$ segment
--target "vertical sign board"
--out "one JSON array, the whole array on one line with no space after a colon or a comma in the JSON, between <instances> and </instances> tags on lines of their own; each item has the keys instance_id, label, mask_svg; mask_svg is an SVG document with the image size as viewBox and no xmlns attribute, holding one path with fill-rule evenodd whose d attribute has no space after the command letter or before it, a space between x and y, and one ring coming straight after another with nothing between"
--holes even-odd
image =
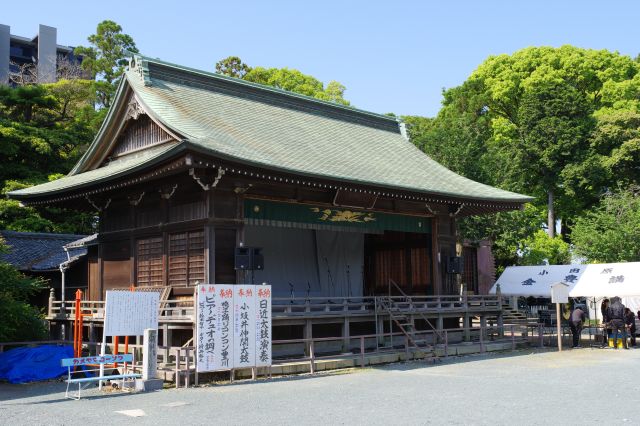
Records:
<instances>
[{"instance_id":1,"label":"vertical sign board","mask_svg":"<svg viewBox=\"0 0 640 426\"><path fill-rule=\"evenodd\" d=\"M105 311L104 336L143 336L145 329L158 329L159 292L153 292L109 291L106 294Z\"/></svg>"},{"instance_id":2,"label":"vertical sign board","mask_svg":"<svg viewBox=\"0 0 640 426\"><path fill-rule=\"evenodd\" d=\"M198 285L197 290L196 351L197 361L196 367L198 372L224 370L233 368L233 359L232 355L233 345L233 285Z\"/></svg>"},{"instance_id":3,"label":"vertical sign board","mask_svg":"<svg viewBox=\"0 0 640 426\"><path fill-rule=\"evenodd\" d=\"M196 366L198 372L227 370L271 365L271 286L237 285L199 285L197 289L196 347L197 361Z\"/></svg>"},{"instance_id":4,"label":"vertical sign board","mask_svg":"<svg viewBox=\"0 0 640 426\"><path fill-rule=\"evenodd\" d=\"M216 342L220 348L216 351L217 355L215 366L217 370L227 370L235 368L234 363L233 351L234 345L233 318L234 285L220 285L215 287L217 287L220 300L218 307L218 325L217 329Z\"/></svg>"},{"instance_id":5,"label":"vertical sign board","mask_svg":"<svg viewBox=\"0 0 640 426\"><path fill-rule=\"evenodd\" d=\"M256 303L255 301L256 311L256 367L271 366L272 360L272 331L271 286L265 285L256 285L255 289Z\"/></svg>"},{"instance_id":6,"label":"vertical sign board","mask_svg":"<svg viewBox=\"0 0 640 426\"><path fill-rule=\"evenodd\" d=\"M234 288L234 368L249 368L255 366L256 333L255 320L255 304L254 285L236 285Z\"/></svg>"}]
</instances>

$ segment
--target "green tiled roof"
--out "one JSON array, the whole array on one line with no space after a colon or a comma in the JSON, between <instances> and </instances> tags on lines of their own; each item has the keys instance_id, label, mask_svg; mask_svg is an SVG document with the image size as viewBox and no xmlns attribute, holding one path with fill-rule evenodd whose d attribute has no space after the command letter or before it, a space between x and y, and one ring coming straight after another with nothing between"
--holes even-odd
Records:
<instances>
[{"instance_id":1,"label":"green tiled roof","mask_svg":"<svg viewBox=\"0 0 640 426\"><path fill-rule=\"evenodd\" d=\"M253 166L307 176L384 188L473 200L521 203L531 201L530 197L502 190L467 179L445 168L424 154L402 135L399 124L395 119L236 79L183 67L148 58L137 57L135 65L125 73L126 80L151 116L192 144L214 156ZM82 182L93 182L105 173L100 169L82 172L88 162L85 157L74 169L75 175L50 183L16 192L10 195L42 194L61 187L70 188Z\"/></svg>"},{"instance_id":2,"label":"green tiled roof","mask_svg":"<svg viewBox=\"0 0 640 426\"><path fill-rule=\"evenodd\" d=\"M50 182L27 188L10 192L9 195L16 198L21 198L24 196L38 196L51 194L52 195L62 193L66 191L78 189L97 183L123 177L134 171L141 169L165 158L170 157L173 151L177 151L180 147L177 144L160 146L149 150L141 151L136 155L128 156L99 168L79 174L67 176Z\"/></svg>"}]
</instances>

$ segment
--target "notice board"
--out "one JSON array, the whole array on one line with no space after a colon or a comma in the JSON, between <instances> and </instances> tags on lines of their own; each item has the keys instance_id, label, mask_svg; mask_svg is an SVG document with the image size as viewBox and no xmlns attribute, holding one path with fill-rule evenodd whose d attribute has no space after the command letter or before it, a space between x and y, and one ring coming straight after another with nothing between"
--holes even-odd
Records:
<instances>
[{"instance_id":1,"label":"notice board","mask_svg":"<svg viewBox=\"0 0 640 426\"><path fill-rule=\"evenodd\" d=\"M104 332L105 336L142 336L145 329L158 329L159 292L106 291L105 313Z\"/></svg>"},{"instance_id":2,"label":"notice board","mask_svg":"<svg viewBox=\"0 0 640 426\"><path fill-rule=\"evenodd\" d=\"M272 340L271 323L271 285L238 285L206 284L198 286L196 300L196 367L198 372L227 370L271 365L271 346Z\"/></svg>"}]
</instances>

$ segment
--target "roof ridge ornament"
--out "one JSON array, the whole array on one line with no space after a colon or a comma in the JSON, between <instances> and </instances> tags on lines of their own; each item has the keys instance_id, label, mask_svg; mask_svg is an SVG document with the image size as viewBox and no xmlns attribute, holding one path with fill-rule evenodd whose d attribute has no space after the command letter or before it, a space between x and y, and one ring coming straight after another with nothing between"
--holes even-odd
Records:
<instances>
[{"instance_id":1,"label":"roof ridge ornament","mask_svg":"<svg viewBox=\"0 0 640 426\"><path fill-rule=\"evenodd\" d=\"M398 126L400 131L400 134L408 141L410 141L410 137L409 139L406 123L399 117L397 117L396 120L398 122Z\"/></svg>"},{"instance_id":2,"label":"roof ridge ornament","mask_svg":"<svg viewBox=\"0 0 640 426\"><path fill-rule=\"evenodd\" d=\"M141 56L133 54L129 61L129 69L137 73L145 86L151 86L151 80L149 74L148 61Z\"/></svg>"}]
</instances>

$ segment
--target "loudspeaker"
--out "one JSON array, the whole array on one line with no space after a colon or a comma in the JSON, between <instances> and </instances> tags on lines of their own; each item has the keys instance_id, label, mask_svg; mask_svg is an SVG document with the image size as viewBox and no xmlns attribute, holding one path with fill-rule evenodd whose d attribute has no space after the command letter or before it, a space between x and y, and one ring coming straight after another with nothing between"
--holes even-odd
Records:
<instances>
[{"instance_id":1,"label":"loudspeaker","mask_svg":"<svg viewBox=\"0 0 640 426\"><path fill-rule=\"evenodd\" d=\"M462 274L463 272L463 258L458 256L450 256L448 260L447 269L447 273L452 274Z\"/></svg>"},{"instance_id":2,"label":"loudspeaker","mask_svg":"<svg viewBox=\"0 0 640 426\"><path fill-rule=\"evenodd\" d=\"M263 270L264 268L264 257L262 253L262 248L255 248L255 247L251 249L252 254L251 259L251 269L254 270Z\"/></svg>"},{"instance_id":3,"label":"loudspeaker","mask_svg":"<svg viewBox=\"0 0 640 426\"><path fill-rule=\"evenodd\" d=\"M235 250L235 270L264 270L264 257L262 253L262 248L252 247L237 247Z\"/></svg>"},{"instance_id":4,"label":"loudspeaker","mask_svg":"<svg viewBox=\"0 0 640 426\"><path fill-rule=\"evenodd\" d=\"M236 247L235 252L235 260L234 265L236 270L251 270L251 264L252 250L247 247Z\"/></svg>"}]
</instances>

